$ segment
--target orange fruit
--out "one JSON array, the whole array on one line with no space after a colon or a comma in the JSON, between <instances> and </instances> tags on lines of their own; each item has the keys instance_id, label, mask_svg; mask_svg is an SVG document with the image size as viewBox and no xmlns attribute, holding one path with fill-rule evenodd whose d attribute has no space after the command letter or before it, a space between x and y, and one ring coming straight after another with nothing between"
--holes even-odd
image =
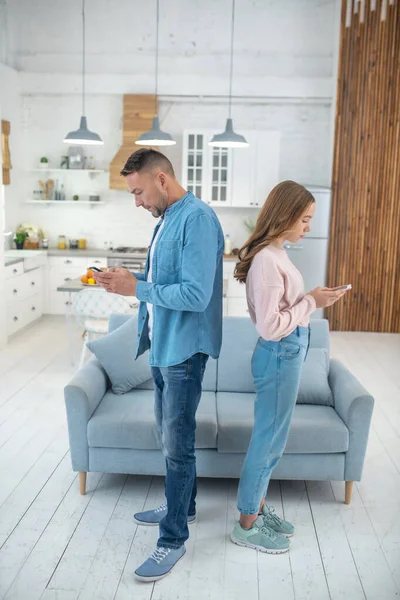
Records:
<instances>
[{"instance_id":1,"label":"orange fruit","mask_svg":"<svg viewBox=\"0 0 400 600\"><path fill-rule=\"evenodd\" d=\"M81 282L87 284L88 282L88 277L86 275L82 275L84 276L81 276Z\"/></svg>"},{"instance_id":2,"label":"orange fruit","mask_svg":"<svg viewBox=\"0 0 400 600\"><path fill-rule=\"evenodd\" d=\"M93 278L93 271L89 269L87 271L87 277L89 278Z\"/></svg>"},{"instance_id":3,"label":"orange fruit","mask_svg":"<svg viewBox=\"0 0 400 600\"><path fill-rule=\"evenodd\" d=\"M88 278L88 279L87 283L91 285L95 284L97 282L92 278Z\"/></svg>"}]
</instances>

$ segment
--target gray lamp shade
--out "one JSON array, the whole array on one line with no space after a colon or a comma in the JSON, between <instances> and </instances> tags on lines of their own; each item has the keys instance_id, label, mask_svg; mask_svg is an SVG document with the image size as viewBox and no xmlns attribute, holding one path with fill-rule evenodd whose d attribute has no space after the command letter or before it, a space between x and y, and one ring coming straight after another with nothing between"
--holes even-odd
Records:
<instances>
[{"instance_id":1,"label":"gray lamp shade","mask_svg":"<svg viewBox=\"0 0 400 600\"><path fill-rule=\"evenodd\" d=\"M140 135L138 139L135 143L142 146L168 146L177 144L171 135L165 132L160 129L159 120L159 116L154 116L152 124L152 129Z\"/></svg>"},{"instance_id":2,"label":"gray lamp shade","mask_svg":"<svg viewBox=\"0 0 400 600\"><path fill-rule=\"evenodd\" d=\"M88 130L87 125L86 117L82 116L80 122L80 126L78 130L69 132L64 139L64 143L74 144L91 145L101 145L104 143L98 134Z\"/></svg>"},{"instance_id":3,"label":"gray lamp shade","mask_svg":"<svg viewBox=\"0 0 400 600\"><path fill-rule=\"evenodd\" d=\"M226 124L226 128L223 133L214 135L210 142L209 141L209 146L218 147L229 148L248 147L249 145L244 136L237 134L233 131L233 126L232 119L228 117Z\"/></svg>"}]
</instances>

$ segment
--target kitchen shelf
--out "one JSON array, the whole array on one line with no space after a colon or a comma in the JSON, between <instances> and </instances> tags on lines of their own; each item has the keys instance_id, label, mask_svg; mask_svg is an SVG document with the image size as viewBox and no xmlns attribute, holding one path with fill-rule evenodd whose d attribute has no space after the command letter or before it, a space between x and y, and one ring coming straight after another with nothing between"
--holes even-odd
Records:
<instances>
[{"instance_id":1,"label":"kitchen shelf","mask_svg":"<svg viewBox=\"0 0 400 600\"><path fill-rule=\"evenodd\" d=\"M72 172L76 173L78 172L81 173L86 173L93 174L106 173L110 171L99 169L72 169L50 168L37 168L35 169L30 169L31 172L45 172L68 173Z\"/></svg>"}]
</instances>

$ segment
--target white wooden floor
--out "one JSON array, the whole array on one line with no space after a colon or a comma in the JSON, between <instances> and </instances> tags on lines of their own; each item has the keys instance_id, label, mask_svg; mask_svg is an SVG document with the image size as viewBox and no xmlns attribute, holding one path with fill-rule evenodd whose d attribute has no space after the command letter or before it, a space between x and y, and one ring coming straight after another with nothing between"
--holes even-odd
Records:
<instances>
[{"instance_id":1,"label":"white wooden floor","mask_svg":"<svg viewBox=\"0 0 400 600\"><path fill-rule=\"evenodd\" d=\"M74 372L68 361L64 320L49 316L15 338L0 354L0 598L19 600L151 600L213 599L218 600L300 600L304 599L389 600L400 597L400 335L353 333L332 333L332 354L345 362L375 397L376 402L363 481L355 485L351 507L343 504L344 484L333 482L272 482L268 500L298 528L289 554L278 556L261 554L233 545L228 537L236 516L236 480L199 480L198 519L191 527L186 556L172 574L156 584L140 584L133 579L133 571L151 552L157 540L157 528L137 528L131 517L135 511L156 506L163 498L162 478L92 474L88 476L89 493L83 497L79 495L77 479L70 466L62 389Z\"/></svg>"}]
</instances>

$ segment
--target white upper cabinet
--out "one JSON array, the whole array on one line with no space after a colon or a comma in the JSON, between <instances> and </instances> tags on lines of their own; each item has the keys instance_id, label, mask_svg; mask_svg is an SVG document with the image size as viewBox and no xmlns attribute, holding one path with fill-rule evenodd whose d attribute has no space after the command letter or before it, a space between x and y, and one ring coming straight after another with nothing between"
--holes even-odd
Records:
<instances>
[{"instance_id":1,"label":"white upper cabinet","mask_svg":"<svg viewBox=\"0 0 400 600\"><path fill-rule=\"evenodd\" d=\"M184 131L182 185L204 201L213 206L242 207L261 207L270 191L279 181L280 132L267 131L241 131L251 145L247 148L229 149L209 147L208 143L214 132L209 130Z\"/></svg>"}]
</instances>

